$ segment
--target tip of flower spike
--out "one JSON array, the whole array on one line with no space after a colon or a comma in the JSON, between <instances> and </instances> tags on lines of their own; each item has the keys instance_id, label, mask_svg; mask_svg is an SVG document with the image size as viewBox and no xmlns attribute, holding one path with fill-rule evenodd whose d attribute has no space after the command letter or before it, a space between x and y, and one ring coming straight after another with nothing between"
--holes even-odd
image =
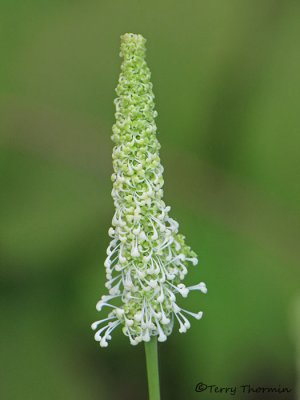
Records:
<instances>
[{"instance_id":1,"label":"tip of flower spike","mask_svg":"<svg viewBox=\"0 0 300 400\"><path fill-rule=\"evenodd\" d=\"M121 54L120 52L121 57L129 57L133 55L135 53L139 53L140 57L141 56L145 53L145 46L146 40L143 36L139 34L130 33L126 33L122 35L121 36Z\"/></svg>"},{"instance_id":2,"label":"tip of flower spike","mask_svg":"<svg viewBox=\"0 0 300 400\"><path fill-rule=\"evenodd\" d=\"M126 34L121 35L121 42L124 43L130 42L135 43L143 43L143 45L146 41L146 39L140 34L128 33L124 33Z\"/></svg>"}]
</instances>

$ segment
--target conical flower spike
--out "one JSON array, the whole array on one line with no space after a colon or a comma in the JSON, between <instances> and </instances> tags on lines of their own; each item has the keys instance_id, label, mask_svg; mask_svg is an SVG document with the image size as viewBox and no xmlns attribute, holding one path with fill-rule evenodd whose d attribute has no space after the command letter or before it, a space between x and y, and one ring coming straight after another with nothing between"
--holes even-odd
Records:
<instances>
[{"instance_id":1,"label":"conical flower spike","mask_svg":"<svg viewBox=\"0 0 300 400\"><path fill-rule=\"evenodd\" d=\"M126 34L121 37L121 55L123 59L117 90L115 122L112 138L115 144L113 151L113 164L114 172L112 176L113 186L112 195L115 207L115 212L109 234L112 239L107 250L107 257L105 261L108 294L102 297L96 306L99 311L107 307L110 311L105 318L92 324L92 328L96 330L95 339L105 348L111 338L111 333L119 324L133 346L142 341L148 342L153 335L160 341L165 341L172 331L174 322L178 320L180 332L185 332L191 326L187 318L191 316L197 319L202 318L202 312L194 313L180 308L176 302L176 296L186 297L190 290L200 290L203 294L207 290L204 283L188 288L181 281L185 278L189 265L197 265L197 256L185 242L185 237L178 232L179 224L169 216L170 208L163 202L163 168L160 161L159 153L160 145L157 139L155 119L156 115L150 72L145 60L145 39L139 34Z\"/></svg>"}]
</instances>

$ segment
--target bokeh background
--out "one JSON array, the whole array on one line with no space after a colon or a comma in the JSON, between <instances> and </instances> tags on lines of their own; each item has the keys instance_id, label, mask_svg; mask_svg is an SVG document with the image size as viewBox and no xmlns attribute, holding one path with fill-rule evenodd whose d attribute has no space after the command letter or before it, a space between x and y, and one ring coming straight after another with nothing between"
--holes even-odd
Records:
<instances>
[{"instance_id":1,"label":"bokeh background","mask_svg":"<svg viewBox=\"0 0 300 400\"><path fill-rule=\"evenodd\" d=\"M296 1L258 0L169 1L67 0L38 1L2 0L0 16L1 45L0 82L1 179L0 236L1 267L0 398L4 400L97 400L146 400L147 392L143 346L131 347L119 329L107 349L100 349L89 326L98 316L94 306L104 291L104 261L113 209L111 194L111 127L114 121L113 99L120 67L119 36L126 32L141 33L148 39L148 57L156 98L161 156L165 169L165 201L172 206L172 216L181 223L181 231L200 257L199 266L191 271L188 281L206 281L209 289L207 297L196 293L182 303L196 311L202 309L205 315L202 321L194 321L189 332L181 336L177 331L159 348L162 392L164 400L231 398L230 394L214 395L193 392L197 382L219 385L288 386L294 389L291 394L276 397L295 400L300 329L296 300L300 293L299 259L300 215L299 156L300 134L300 3ZM275 395L239 395L235 398L262 399Z\"/></svg>"}]
</instances>

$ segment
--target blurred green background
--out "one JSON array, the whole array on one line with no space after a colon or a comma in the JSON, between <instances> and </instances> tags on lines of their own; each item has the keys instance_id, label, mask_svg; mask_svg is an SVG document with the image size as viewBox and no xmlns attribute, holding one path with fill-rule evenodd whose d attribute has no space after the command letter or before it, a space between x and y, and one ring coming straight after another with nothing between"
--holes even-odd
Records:
<instances>
[{"instance_id":1,"label":"blurred green background","mask_svg":"<svg viewBox=\"0 0 300 400\"><path fill-rule=\"evenodd\" d=\"M0 398L4 400L103 399L145 400L147 396L143 346L131 347L119 329L107 349L100 349L89 326L98 316L94 306L104 291L104 261L113 209L111 194L111 127L114 121L113 98L120 67L119 36L126 32L141 33L148 39L148 57L156 98L161 156L165 169L165 198L189 243L199 255L200 265L191 271L188 281L206 281L209 289L208 296L193 295L182 303L196 311L202 309L205 315L202 321L193 321L192 328L183 336L176 331L160 348L161 387L164 400L231 398L231 395L212 395L193 392L197 382L220 385L291 386L294 392L279 398L296 399L296 342L294 301L299 291L300 188L299 181L300 112L300 2L287 0L139 1L3 0L0 7L1 53L0 73L1 189L1 216L0 237L1 269ZM259 399L273 397L269 395L237 395L236 398Z\"/></svg>"}]
</instances>

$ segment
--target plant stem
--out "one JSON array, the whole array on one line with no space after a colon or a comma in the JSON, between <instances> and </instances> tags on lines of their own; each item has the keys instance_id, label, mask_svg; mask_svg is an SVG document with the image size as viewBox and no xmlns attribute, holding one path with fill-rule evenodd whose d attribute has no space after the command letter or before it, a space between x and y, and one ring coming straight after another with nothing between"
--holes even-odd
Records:
<instances>
[{"instance_id":1,"label":"plant stem","mask_svg":"<svg viewBox=\"0 0 300 400\"><path fill-rule=\"evenodd\" d=\"M160 400L159 372L158 365L157 337L153 336L149 342L145 342L146 365L147 367L148 386L149 392L149 400Z\"/></svg>"}]
</instances>

